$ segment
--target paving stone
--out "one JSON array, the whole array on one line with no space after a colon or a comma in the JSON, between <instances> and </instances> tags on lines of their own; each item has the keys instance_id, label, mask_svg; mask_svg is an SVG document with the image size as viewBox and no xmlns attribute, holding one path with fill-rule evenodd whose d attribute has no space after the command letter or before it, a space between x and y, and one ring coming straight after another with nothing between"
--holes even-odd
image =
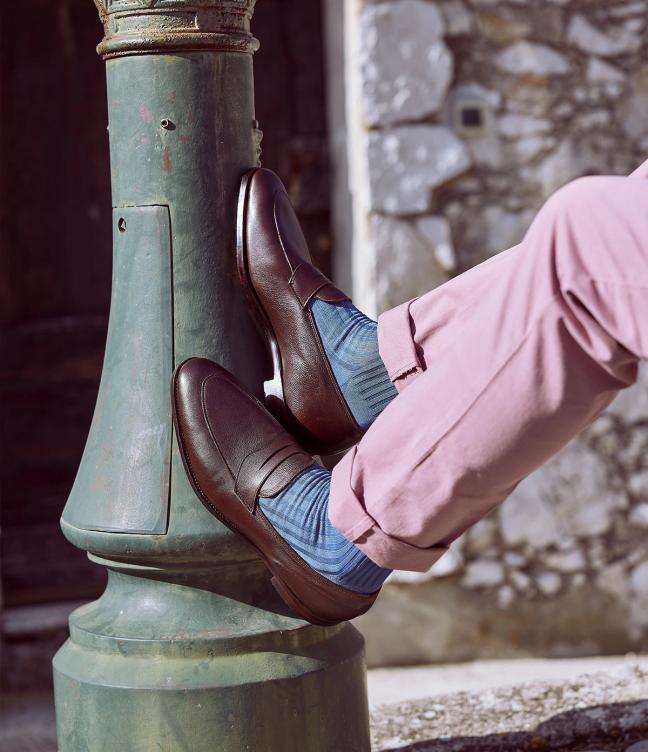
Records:
<instances>
[{"instance_id":1,"label":"paving stone","mask_svg":"<svg viewBox=\"0 0 648 752\"><path fill-rule=\"evenodd\" d=\"M359 19L361 47L359 53L365 121L370 125L387 125L423 117L437 112L443 103L453 72L453 57L443 41L444 23L442 15L434 4L420 0L399 0L395 2L365 5Z\"/></svg>"},{"instance_id":2,"label":"paving stone","mask_svg":"<svg viewBox=\"0 0 648 752\"><path fill-rule=\"evenodd\" d=\"M517 75L524 74L534 74L542 76L559 75L568 73L570 68L567 58L562 54L545 45L524 41L520 41L507 47L496 56L495 61L498 68L505 72Z\"/></svg>"},{"instance_id":3,"label":"paving stone","mask_svg":"<svg viewBox=\"0 0 648 752\"><path fill-rule=\"evenodd\" d=\"M638 666L622 667L606 672L587 675L568 681L539 681L499 688L436 696L432 698L381 706L372 713L372 751L377 752L389 748L383 745L387 739L392 749L415 749L421 752L516 752L522 750L585 750L589 741L589 750L620 749L617 739L619 728L628 737L636 739L644 728L648 710L648 674ZM629 745L632 752L646 752L646 747L635 749Z\"/></svg>"},{"instance_id":4,"label":"paving stone","mask_svg":"<svg viewBox=\"0 0 648 752\"><path fill-rule=\"evenodd\" d=\"M611 29L606 29L607 33L597 28L583 15L577 14L572 19L567 30L567 38L569 42L585 52L606 57L637 51L641 45L642 41L640 36L623 26L618 26Z\"/></svg>"},{"instance_id":5,"label":"paving stone","mask_svg":"<svg viewBox=\"0 0 648 752\"><path fill-rule=\"evenodd\" d=\"M369 135L368 156L369 171L370 209L395 214L425 213L430 209L431 191L467 170L472 162L464 143L446 126L418 125L396 127L379 132L373 132Z\"/></svg>"}]
</instances>

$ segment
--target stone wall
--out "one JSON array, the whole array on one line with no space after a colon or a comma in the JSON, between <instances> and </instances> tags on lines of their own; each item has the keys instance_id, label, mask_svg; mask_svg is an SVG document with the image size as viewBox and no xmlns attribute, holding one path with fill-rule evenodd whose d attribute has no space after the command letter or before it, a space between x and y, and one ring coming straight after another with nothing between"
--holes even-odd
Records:
<instances>
[{"instance_id":1,"label":"stone wall","mask_svg":"<svg viewBox=\"0 0 648 752\"><path fill-rule=\"evenodd\" d=\"M648 68L645 44L648 0L379 0L346 0L346 120L353 227L352 269L356 300L374 314L421 293L521 240L538 207L556 188L583 174L627 174L648 156ZM621 651L648 647L648 375L642 374L640 385L625 392L611 409L546 466L523 482L510 500L466 534L426 576L396 573L377 607L359 622L369 639L369 659L374 663L463 659L479 655L560 654ZM394 640L385 623L401 630L404 639Z\"/></svg>"}]
</instances>

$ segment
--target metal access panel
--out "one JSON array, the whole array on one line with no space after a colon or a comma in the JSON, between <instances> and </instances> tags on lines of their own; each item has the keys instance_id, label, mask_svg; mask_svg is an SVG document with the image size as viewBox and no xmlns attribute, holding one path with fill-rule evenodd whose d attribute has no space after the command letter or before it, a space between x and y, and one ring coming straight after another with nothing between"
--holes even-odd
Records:
<instances>
[{"instance_id":1,"label":"metal access panel","mask_svg":"<svg viewBox=\"0 0 648 752\"><path fill-rule=\"evenodd\" d=\"M168 517L172 429L169 387L173 364L173 330L171 232L168 206L137 206L113 209L114 252L111 309L101 384L82 463L63 515L64 521L78 528L119 533L157 534L166 532Z\"/></svg>"}]
</instances>

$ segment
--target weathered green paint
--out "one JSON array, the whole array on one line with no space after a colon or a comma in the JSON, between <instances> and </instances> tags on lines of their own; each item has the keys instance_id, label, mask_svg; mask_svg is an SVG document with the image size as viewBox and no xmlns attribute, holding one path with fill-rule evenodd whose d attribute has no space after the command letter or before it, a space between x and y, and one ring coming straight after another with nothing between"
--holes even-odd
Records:
<instances>
[{"instance_id":1,"label":"weathered green paint","mask_svg":"<svg viewBox=\"0 0 648 752\"><path fill-rule=\"evenodd\" d=\"M349 752L368 749L366 734L367 722L362 637L350 624L329 628L307 626L269 610L263 623L255 616L253 607L210 591L212 576L204 572L201 590L199 581L190 577L191 585L167 582L111 570L108 588L100 600L78 609L71 621L71 637L54 659L59 750L98 751L108 750L188 752L241 752ZM263 591L264 573L239 570L223 574L231 588L256 579L253 588Z\"/></svg>"},{"instance_id":2,"label":"weathered green paint","mask_svg":"<svg viewBox=\"0 0 648 752\"><path fill-rule=\"evenodd\" d=\"M171 241L169 212L167 206L122 207L113 211L114 259L112 309L102 381L83 461L65 512L66 522L79 528L127 533L165 533L167 526L172 428L169 424L169 396L168 379L173 365L171 259Z\"/></svg>"},{"instance_id":3,"label":"weathered green paint","mask_svg":"<svg viewBox=\"0 0 648 752\"><path fill-rule=\"evenodd\" d=\"M269 584L269 575L251 548L208 513L194 495L183 470L172 431L169 386L173 365L195 354L221 362L258 393L264 377L265 353L242 297L235 268L235 217L239 177L256 161L251 52L256 45L247 28L253 0L178 0L162 10L143 0L111 0L107 9L101 8L106 37L100 46L107 59L114 240L113 289L108 340L97 408L78 477L63 514L62 527L68 539L109 570L109 583L103 597L71 614L70 637L54 659L59 752L130 752L154 750L208 752L348 752L369 750L362 638L352 626L316 628L292 617Z\"/></svg>"},{"instance_id":4,"label":"weathered green paint","mask_svg":"<svg viewBox=\"0 0 648 752\"><path fill-rule=\"evenodd\" d=\"M263 379L264 351L238 285L234 256L236 203L240 176L256 161L253 139L254 112L251 88L251 56L238 53L200 52L196 53L119 57L107 61L107 73L113 202L117 216L118 208L157 205L169 208L173 291L166 302L174 314L172 336L175 365L193 354L208 357L224 365L258 393ZM171 462L171 500L167 530L162 537L131 535L124 529L118 540L97 530L94 524L78 524L77 508L101 508L103 522L115 503L107 488L90 502L88 490L96 481L90 477L104 472L86 457L62 519L64 533L73 543L100 555L168 562L168 557L204 555L219 561L250 555L247 547L204 509L191 489L174 445ZM120 380L112 397L128 397L135 381L143 384L155 376L150 368L141 368L126 382ZM109 342L105 368L112 369L111 354L121 352L130 333L116 332L116 342ZM161 377L167 421L171 420L168 391L171 368ZM159 287L159 279L144 278L139 284ZM140 430L157 431L158 421L151 421ZM104 436L95 439L92 431L88 441L103 444ZM123 315L136 324L133 310ZM169 129L160 125L165 118L172 125ZM115 269L120 264L115 246ZM123 446L122 452L132 452L132 446ZM116 527L103 524L102 530L112 530ZM125 237L131 232L127 222Z\"/></svg>"}]
</instances>

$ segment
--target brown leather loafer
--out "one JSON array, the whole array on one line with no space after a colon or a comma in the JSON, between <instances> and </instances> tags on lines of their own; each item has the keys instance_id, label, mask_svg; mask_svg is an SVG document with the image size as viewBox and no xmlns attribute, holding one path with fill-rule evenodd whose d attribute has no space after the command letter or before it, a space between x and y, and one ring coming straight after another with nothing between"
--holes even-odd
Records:
<instances>
[{"instance_id":1,"label":"brown leather loafer","mask_svg":"<svg viewBox=\"0 0 648 752\"><path fill-rule=\"evenodd\" d=\"M247 173L243 179L239 196L237 237L239 276L270 347L274 373L272 380L265 383L266 406L299 440L304 447L313 453L332 454L348 448L359 441L363 433L351 413L334 378L308 304L314 297L334 304L350 299L312 265L306 241L282 183L274 173L266 169L256 169Z\"/></svg>"},{"instance_id":2,"label":"brown leather loafer","mask_svg":"<svg viewBox=\"0 0 648 752\"><path fill-rule=\"evenodd\" d=\"M272 573L272 583L283 600L296 615L314 624L331 625L353 618L365 612L373 603L379 593L359 594L333 583L311 568L274 529L257 503L259 496L275 496L303 470L314 464L313 460L261 404L243 388L234 377L217 364L202 358L192 358L179 365L173 376L173 404L174 424L181 454L191 484L205 507L229 528L242 535L255 547Z\"/></svg>"}]
</instances>

